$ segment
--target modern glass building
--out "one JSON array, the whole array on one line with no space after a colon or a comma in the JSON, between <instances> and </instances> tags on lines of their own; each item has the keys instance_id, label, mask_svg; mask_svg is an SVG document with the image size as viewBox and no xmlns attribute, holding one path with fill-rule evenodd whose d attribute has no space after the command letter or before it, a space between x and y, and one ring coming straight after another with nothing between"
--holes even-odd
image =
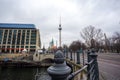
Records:
<instances>
[{"instance_id":1,"label":"modern glass building","mask_svg":"<svg viewBox=\"0 0 120 80\"><path fill-rule=\"evenodd\" d=\"M0 23L0 52L5 53L18 53L22 51L24 49L25 49L29 52L33 52L37 49L41 47L40 34L39 29L36 29L35 25L33 24L13 24L9 23L11 24L5 23Z\"/></svg>"}]
</instances>

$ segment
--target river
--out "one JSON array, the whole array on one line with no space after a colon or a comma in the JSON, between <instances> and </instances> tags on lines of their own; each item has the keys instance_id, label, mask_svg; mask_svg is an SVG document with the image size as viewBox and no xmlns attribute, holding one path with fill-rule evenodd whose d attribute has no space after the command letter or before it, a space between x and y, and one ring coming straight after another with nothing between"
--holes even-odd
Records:
<instances>
[{"instance_id":1,"label":"river","mask_svg":"<svg viewBox=\"0 0 120 80\"><path fill-rule=\"evenodd\" d=\"M0 68L0 80L35 80L35 74L37 73L37 69L38 71L41 75L40 74L40 79L38 80L50 80L50 76L48 75L46 70L48 69L46 68Z\"/></svg>"}]
</instances>

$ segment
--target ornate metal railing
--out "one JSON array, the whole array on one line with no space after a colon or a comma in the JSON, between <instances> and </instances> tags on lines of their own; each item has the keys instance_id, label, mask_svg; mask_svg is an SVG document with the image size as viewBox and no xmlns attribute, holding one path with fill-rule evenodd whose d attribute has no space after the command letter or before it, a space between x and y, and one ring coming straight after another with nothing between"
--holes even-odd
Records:
<instances>
[{"instance_id":1,"label":"ornate metal railing","mask_svg":"<svg viewBox=\"0 0 120 80\"><path fill-rule=\"evenodd\" d=\"M97 56L94 51L89 52L87 54L87 59L88 57L87 61L88 59L88 63L87 63L82 67L78 70L70 74L67 78L67 80L69 80L74 79L75 80L74 78L84 71L86 70L87 74L87 80L99 80L99 73L97 60ZM78 58L77 60L79 60Z\"/></svg>"},{"instance_id":2,"label":"ornate metal railing","mask_svg":"<svg viewBox=\"0 0 120 80\"><path fill-rule=\"evenodd\" d=\"M76 76L80 76L80 73L82 73L86 71L87 76L87 80L99 80L99 72L97 60L97 54L95 54L95 53L92 49L92 51L87 53L88 57L87 55L88 60L87 58L87 63L82 65L81 67L80 60L80 56L78 52L77 51L77 55L76 59L77 57L76 61L77 60L76 62L77 64L71 62L70 65L71 63L75 65L73 66L77 66L76 69L72 70L71 69L69 66L67 66L65 61L63 53L61 51L57 51L55 54L54 59L55 62L54 65L50 66L47 70L49 75L50 75L52 80L74 80L72 79L76 80L75 78ZM72 56L70 56L70 60L72 60ZM77 80L80 80L81 76L80 78L77 78ZM68 58L68 54L67 52L67 57L65 58ZM70 72L73 71L73 73Z\"/></svg>"}]
</instances>

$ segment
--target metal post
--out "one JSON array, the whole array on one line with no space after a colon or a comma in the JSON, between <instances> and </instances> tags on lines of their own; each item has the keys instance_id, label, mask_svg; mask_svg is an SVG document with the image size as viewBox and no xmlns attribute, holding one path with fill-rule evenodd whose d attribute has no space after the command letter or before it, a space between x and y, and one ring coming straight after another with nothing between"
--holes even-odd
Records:
<instances>
[{"instance_id":1,"label":"metal post","mask_svg":"<svg viewBox=\"0 0 120 80\"><path fill-rule=\"evenodd\" d=\"M84 52L82 50L83 62L83 66L84 64Z\"/></svg>"},{"instance_id":2,"label":"metal post","mask_svg":"<svg viewBox=\"0 0 120 80\"><path fill-rule=\"evenodd\" d=\"M77 64L80 64L80 54L78 50L77 53Z\"/></svg>"},{"instance_id":3,"label":"metal post","mask_svg":"<svg viewBox=\"0 0 120 80\"><path fill-rule=\"evenodd\" d=\"M89 56L90 56L91 60L95 60L94 61L92 65L94 65L95 64L94 70L96 72L92 74L95 75L95 79L93 80L99 80L99 72L97 60L97 53L96 55L94 50L95 49L93 49Z\"/></svg>"},{"instance_id":4,"label":"metal post","mask_svg":"<svg viewBox=\"0 0 120 80\"><path fill-rule=\"evenodd\" d=\"M90 64L88 64L87 70L88 74L87 75L87 80L90 80L90 72L89 74L90 68ZM90 58L90 51L88 49L87 55L87 59L88 63L91 61Z\"/></svg>"},{"instance_id":5,"label":"metal post","mask_svg":"<svg viewBox=\"0 0 120 80\"><path fill-rule=\"evenodd\" d=\"M47 70L48 74L51 76L52 80L66 80L67 76L70 74L71 70L72 69L68 66L66 64L64 60L64 56L62 52L60 50L56 52L54 58L55 65L54 63L54 65L49 67Z\"/></svg>"},{"instance_id":6,"label":"metal post","mask_svg":"<svg viewBox=\"0 0 120 80\"><path fill-rule=\"evenodd\" d=\"M75 61L75 54L77 53L73 52L74 56L74 63Z\"/></svg>"},{"instance_id":7,"label":"metal post","mask_svg":"<svg viewBox=\"0 0 120 80\"><path fill-rule=\"evenodd\" d=\"M64 50L65 58L68 58L68 53L66 47Z\"/></svg>"},{"instance_id":8,"label":"metal post","mask_svg":"<svg viewBox=\"0 0 120 80\"><path fill-rule=\"evenodd\" d=\"M66 49L65 48L66 52L66 58L68 58L68 50Z\"/></svg>"},{"instance_id":9,"label":"metal post","mask_svg":"<svg viewBox=\"0 0 120 80\"><path fill-rule=\"evenodd\" d=\"M64 55L65 59L66 57L65 49L63 51Z\"/></svg>"},{"instance_id":10,"label":"metal post","mask_svg":"<svg viewBox=\"0 0 120 80\"><path fill-rule=\"evenodd\" d=\"M70 60L73 60L72 55L72 49L70 52Z\"/></svg>"},{"instance_id":11,"label":"metal post","mask_svg":"<svg viewBox=\"0 0 120 80\"><path fill-rule=\"evenodd\" d=\"M87 55L87 61L90 62L90 58L89 53L90 55L90 50L88 50Z\"/></svg>"}]
</instances>

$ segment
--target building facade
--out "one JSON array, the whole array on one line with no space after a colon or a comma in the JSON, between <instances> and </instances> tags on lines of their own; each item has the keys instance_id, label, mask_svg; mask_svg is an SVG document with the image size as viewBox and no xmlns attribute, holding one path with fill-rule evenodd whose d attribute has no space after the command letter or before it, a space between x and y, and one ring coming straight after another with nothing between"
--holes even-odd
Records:
<instances>
[{"instance_id":1,"label":"building facade","mask_svg":"<svg viewBox=\"0 0 120 80\"><path fill-rule=\"evenodd\" d=\"M41 47L40 34L39 29L36 29L35 25L33 24L12 24L4 23L0 23L0 52L3 53L18 53L22 52L23 49L25 49L29 52L33 52L37 50L37 49Z\"/></svg>"}]
</instances>

